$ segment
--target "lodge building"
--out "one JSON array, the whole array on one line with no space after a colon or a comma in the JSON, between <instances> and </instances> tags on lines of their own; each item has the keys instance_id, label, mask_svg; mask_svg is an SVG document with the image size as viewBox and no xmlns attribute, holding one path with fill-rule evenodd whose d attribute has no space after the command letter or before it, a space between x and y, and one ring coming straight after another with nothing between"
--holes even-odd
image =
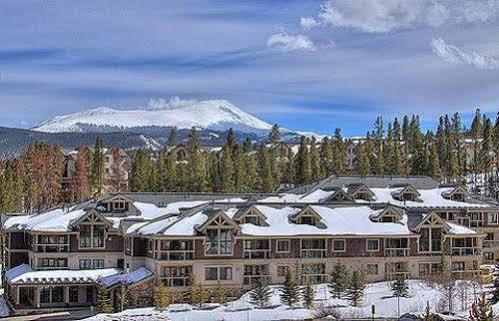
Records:
<instances>
[{"instance_id":1,"label":"lodge building","mask_svg":"<svg viewBox=\"0 0 499 321\"><path fill-rule=\"evenodd\" d=\"M207 287L221 285L228 288L248 289L261 277L272 284L282 283L288 270L304 281L318 283L327 281L334 264L341 262L353 269L362 269L370 282L394 279L402 275L408 278L418 278L439 272L444 268L458 278L477 276L483 263L495 263L499 253L498 205L494 201L472 198L463 186L441 186L429 177L378 177L332 176L316 183L273 194L146 193L112 193L81 203L30 215L12 214L2 215L2 226L6 236L5 269L3 276L6 298L16 313L22 314L37 309L53 310L87 306L96 302L96 285L107 287L114 301L116 290L125 287L143 293L135 298L139 306L151 304L150 292L156 282L163 281L172 291L186 289L192 277Z\"/></svg>"}]
</instances>

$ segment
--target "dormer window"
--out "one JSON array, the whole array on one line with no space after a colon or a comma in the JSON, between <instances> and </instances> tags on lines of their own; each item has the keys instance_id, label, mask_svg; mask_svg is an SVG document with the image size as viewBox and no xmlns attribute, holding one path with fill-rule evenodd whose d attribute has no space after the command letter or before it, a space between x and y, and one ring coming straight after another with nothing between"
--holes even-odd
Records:
<instances>
[{"instance_id":1,"label":"dormer window","mask_svg":"<svg viewBox=\"0 0 499 321\"><path fill-rule=\"evenodd\" d=\"M101 249L105 248L106 226L107 224L100 219L97 214L91 213L85 219L80 222L78 226L79 232L79 248L88 248Z\"/></svg>"},{"instance_id":2,"label":"dormer window","mask_svg":"<svg viewBox=\"0 0 499 321\"><path fill-rule=\"evenodd\" d=\"M301 216L298 221L299 224L316 225L316 222L315 217L311 216Z\"/></svg>"},{"instance_id":3,"label":"dormer window","mask_svg":"<svg viewBox=\"0 0 499 321\"><path fill-rule=\"evenodd\" d=\"M114 201L113 203L113 207L114 211L125 211L126 207L126 202L121 200L119 201Z\"/></svg>"},{"instance_id":4,"label":"dormer window","mask_svg":"<svg viewBox=\"0 0 499 321\"><path fill-rule=\"evenodd\" d=\"M383 216L381 220L382 222L387 223L393 223L394 221L394 217L392 216Z\"/></svg>"},{"instance_id":5,"label":"dormer window","mask_svg":"<svg viewBox=\"0 0 499 321\"><path fill-rule=\"evenodd\" d=\"M243 208L238 211L233 217L235 221L239 224L251 224L259 226L265 226L267 225L266 220L266 216L257 208L253 206L252 206L248 208Z\"/></svg>"},{"instance_id":6,"label":"dormer window","mask_svg":"<svg viewBox=\"0 0 499 321\"><path fill-rule=\"evenodd\" d=\"M465 187L461 186L463 185L459 185L451 189L445 190L442 194L443 197L454 201L463 202L465 201L467 196L468 196L468 192Z\"/></svg>"},{"instance_id":7,"label":"dormer window","mask_svg":"<svg viewBox=\"0 0 499 321\"><path fill-rule=\"evenodd\" d=\"M417 189L416 189L411 185L406 185L406 186L399 188L399 189L392 192L392 197L397 200L402 201L418 201L418 198L421 196Z\"/></svg>"},{"instance_id":8,"label":"dormer window","mask_svg":"<svg viewBox=\"0 0 499 321\"><path fill-rule=\"evenodd\" d=\"M454 193L452 196L452 200L457 201L464 202L465 200L465 195L461 193Z\"/></svg>"},{"instance_id":9,"label":"dormer window","mask_svg":"<svg viewBox=\"0 0 499 321\"><path fill-rule=\"evenodd\" d=\"M312 206L307 206L299 212L295 214L290 217L290 220L296 224L303 224L316 226L320 228L322 228L326 226L321 222L322 218L316 211Z\"/></svg>"}]
</instances>

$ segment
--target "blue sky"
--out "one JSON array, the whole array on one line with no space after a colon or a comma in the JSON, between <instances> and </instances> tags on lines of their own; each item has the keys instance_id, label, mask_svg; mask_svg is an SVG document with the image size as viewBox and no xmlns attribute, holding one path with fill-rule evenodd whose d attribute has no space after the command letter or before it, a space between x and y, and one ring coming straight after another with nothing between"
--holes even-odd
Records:
<instances>
[{"instance_id":1,"label":"blue sky","mask_svg":"<svg viewBox=\"0 0 499 321\"><path fill-rule=\"evenodd\" d=\"M388 118L414 113L420 114L425 125L432 126L439 114L461 112L466 119L477 106L494 115L499 103L499 3L495 1L456 0L452 1L433 0L409 1L404 0L230 1L46 1L4 0L0 3L0 125L27 128L54 116L105 105L125 109L146 106L149 100L177 96L183 99L226 99L262 119L288 128L328 133L341 126L345 135L363 135L378 114Z\"/></svg>"}]
</instances>

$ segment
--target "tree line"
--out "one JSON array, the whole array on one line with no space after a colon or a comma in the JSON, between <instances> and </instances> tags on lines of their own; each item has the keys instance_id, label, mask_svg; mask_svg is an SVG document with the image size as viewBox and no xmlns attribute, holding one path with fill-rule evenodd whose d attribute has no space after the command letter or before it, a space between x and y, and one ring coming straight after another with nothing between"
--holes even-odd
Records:
<instances>
[{"instance_id":1,"label":"tree line","mask_svg":"<svg viewBox=\"0 0 499 321\"><path fill-rule=\"evenodd\" d=\"M458 113L440 116L436 130L423 132L418 115L404 116L401 121L397 117L386 124L381 116L377 118L372 127L362 139L350 139L343 137L338 127L332 136L326 136L319 141L316 137L302 137L296 146L281 142L279 126L274 125L265 142L256 144L248 139L243 142L237 142L233 131L229 130L223 146L218 150L208 150L202 146L198 130L193 127L183 153L176 140L176 129L172 130L166 146L158 150L138 149L131 152L131 167L126 169L128 176L118 170L121 156L117 147L111 153L115 161L110 169L104 169L104 147L102 139L98 136L94 147L78 146L73 174L63 190L62 180L68 170L64 165L64 157L58 146L41 142L32 143L18 158L3 160L0 164L0 210L7 212L35 212L66 202L79 202L109 191L160 192L272 192L282 185L303 185L333 174L378 175L428 175L443 183L461 183L466 177L476 182L483 181L482 185L476 184L476 192L496 197L499 184L498 174L499 136L499 116L493 121L477 109L469 129L464 126ZM355 157L351 166L347 164L348 149L353 149Z\"/></svg>"}]
</instances>

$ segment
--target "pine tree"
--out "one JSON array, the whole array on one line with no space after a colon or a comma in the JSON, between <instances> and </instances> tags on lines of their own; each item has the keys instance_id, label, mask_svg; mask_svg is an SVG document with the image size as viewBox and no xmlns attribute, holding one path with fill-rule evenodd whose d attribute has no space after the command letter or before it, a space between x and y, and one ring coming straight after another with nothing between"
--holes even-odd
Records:
<instances>
[{"instance_id":1,"label":"pine tree","mask_svg":"<svg viewBox=\"0 0 499 321\"><path fill-rule=\"evenodd\" d=\"M189 289L190 301L191 304L198 307L200 309L202 309L204 304L208 302L209 296L209 294L205 287L200 283L193 281L191 281L191 285Z\"/></svg>"},{"instance_id":2,"label":"pine tree","mask_svg":"<svg viewBox=\"0 0 499 321\"><path fill-rule=\"evenodd\" d=\"M314 289L310 283L308 281L302 288L301 294L303 299L303 304L305 308L309 309L313 308L313 303L315 295L315 293Z\"/></svg>"},{"instance_id":3,"label":"pine tree","mask_svg":"<svg viewBox=\"0 0 499 321\"><path fill-rule=\"evenodd\" d=\"M482 124L482 118L481 113L479 108L477 108L475 114L471 127L471 133L473 140L473 154L472 167L475 177L479 172L481 168L480 163L480 144L479 140L482 136L483 127Z\"/></svg>"},{"instance_id":4,"label":"pine tree","mask_svg":"<svg viewBox=\"0 0 499 321\"><path fill-rule=\"evenodd\" d=\"M218 281L217 287L214 289L213 294L212 301L219 304L224 305L227 303L227 293L224 287Z\"/></svg>"},{"instance_id":5,"label":"pine tree","mask_svg":"<svg viewBox=\"0 0 499 321\"><path fill-rule=\"evenodd\" d=\"M494 316L493 311L489 303L486 298L485 293L482 293L482 294L481 298L477 299L477 302L473 303L470 313L470 320L473 321L492 321L494 320Z\"/></svg>"},{"instance_id":6,"label":"pine tree","mask_svg":"<svg viewBox=\"0 0 499 321\"><path fill-rule=\"evenodd\" d=\"M340 262L337 262L333 267L333 269L330 275L330 281L328 285L329 291L333 297L337 298L341 298L347 289L349 285L349 273L346 266Z\"/></svg>"},{"instance_id":7,"label":"pine tree","mask_svg":"<svg viewBox=\"0 0 499 321\"><path fill-rule=\"evenodd\" d=\"M366 144L364 143L359 143L356 148L355 151L354 170L355 168L356 173L362 176L366 176L371 173L370 162L365 148Z\"/></svg>"},{"instance_id":8,"label":"pine tree","mask_svg":"<svg viewBox=\"0 0 499 321\"><path fill-rule=\"evenodd\" d=\"M198 131L197 131L196 127L192 127L189 141L188 145L189 153L188 157L189 173L188 185L190 190L197 192L205 192L207 188L207 183L206 166Z\"/></svg>"},{"instance_id":9,"label":"pine tree","mask_svg":"<svg viewBox=\"0 0 499 321\"><path fill-rule=\"evenodd\" d=\"M157 310L163 310L167 309L170 303L170 296L167 288L162 281L159 281L157 285L154 289L154 293L153 296L154 300L154 304Z\"/></svg>"},{"instance_id":10,"label":"pine tree","mask_svg":"<svg viewBox=\"0 0 499 321\"><path fill-rule=\"evenodd\" d=\"M82 146L77 149L77 154L75 166L75 171L71 179L71 184L70 188L71 192L71 196L70 198L72 202L81 202L91 197L92 192L89 180L90 179L89 170L89 151L87 147Z\"/></svg>"},{"instance_id":11,"label":"pine tree","mask_svg":"<svg viewBox=\"0 0 499 321\"><path fill-rule=\"evenodd\" d=\"M363 295L365 286L363 273L357 270L354 270L350 279L349 285L347 290L348 298L353 306L358 306L358 305L362 300Z\"/></svg>"},{"instance_id":12,"label":"pine tree","mask_svg":"<svg viewBox=\"0 0 499 321\"><path fill-rule=\"evenodd\" d=\"M401 276L400 276L393 282L392 282L391 286L394 298L395 297L408 297L408 286L405 277Z\"/></svg>"},{"instance_id":13,"label":"pine tree","mask_svg":"<svg viewBox=\"0 0 499 321\"><path fill-rule=\"evenodd\" d=\"M325 137L324 137L321 144L320 155L320 162L321 178L329 176L333 171L332 162L333 164L333 148L331 143L327 136Z\"/></svg>"},{"instance_id":14,"label":"pine tree","mask_svg":"<svg viewBox=\"0 0 499 321\"><path fill-rule=\"evenodd\" d=\"M103 191L104 177L104 152L103 141L101 137L97 135L92 158L91 175L91 182L94 194L100 195Z\"/></svg>"},{"instance_id":15,"label":"pine tree","mask_svg":"<svg viewBox=\"0 0 499 321\"><path fill-rule=\"evenodd\" d=\"M300 143L296 160L296 182L299 184L305 184L310 182L312 177L311 166L310 156L308 148L307 140L305 136L301 136Z\"/></svg>"},{"instance_id":16,"label":"pine tree","mask_svg":"<svg viewBox=\"0 0 499 321\"><path fill-rule=\"evenodd\" d=\"M109 184L112 188L114 192L120 192L127 191L128 188L127 183L127 174L129 171L129 165L126 161L126 157L122 154L122 150L117 147L110 147L109 153L112 158L112 163L110 169Z\"/></svg>"},{"instance_id":17,"label":"pine tree","mask_svg":"<svg viewBox=\"0 0 499 321\"><path fill-rule=\"evenodd\" d=\"M130 175L131 187L131 191L136 192L145 192L152 191L151 185L153 173L153 167L154 167L147 151L142 149L138 149L135 153L132 162L132 167Z\"/></svg>"},{"instance_id":18,"label":"pine tree","mask_svg":"<svg viewBox=\"0 0 499 321\"><path fill-rule=\"evenodd\" d=\"M103 286L98 284L97 289L97 299L96 297L97 303L96 310L101 313L112 313L113 311L109 294L109 291Z\"/></svg>"},{"instance_id":19,"label":"pine tree","mask_svg":"<svg viewBox=\"0 0 499 321\"><path fill-rule=\"evenodd\" d=\"M278 125L276 124L274 124L269 134L268 141L269 143L273 145L277 144L280 140L280 129Z\"/></svg>"},{"instance_id":20,"label":"pine tree","mask_svg":"<svg viewBox=\"0 0 499 321\"><path fill-rule=\"evenodd\" d=\"M436 147L436 145L432 140L430 137L428 144L429 151L428 168L428 175L438 181L441 179L442 175L441 169L440 167L440 163Z\"/></svg>"},{"instance_id":21,"label":"pine tree","mask_svg":"<svg viewBox=\"0 0 499 321\"><path fill-rule=\"evenodd\" d=\"M320 170L320 161L319 152L317 148L317 144L315 136L312 136L309 151L310 158L311 174L311 179L315 181L319 179L321 175Z\"/></svg>"},{"instance_id":22,"label":"pine tree","mask_svg":"<svg viewBox=\"0 0 499 321\"><path fill-rule=\"evenodd\" d=\"M170 148L174 148L177 144L176 138L177 136L177 127L173 127L171 131L170 132L168 139L168 147Z\"/></svg>"},{"instance_id":23,"label":"pine tree","mask_svg":"<svg viewBox=\"0 0 499 321\"><path fill-rule=\"evenodd\" d=\"M384 128L382 116L378 116L376 120L374 125L373 136L375 140L376 150L375 149L376 157L376 165L374 171L376 175L384 175L385 169L385 162L383 153L384 141Z\"/></svg>"},{"instance_id":24,"label":"pine tree","mask_svg":"<svg viewBox=\"0 0 499 321\"><path fill-rule=\"evenodd\" d=\"M283 286L281 289L280 298L282 303L287 305L290 307L292 307L299 301L300 291L299 287L297 283L294 279L291 273L288 269Z\"/></svg>"},{"instance_id":25,"label":"pine tree","mask_svg":"<svg viewBox=\"0 0 499 321\"><path fill-rule=\"evenodd\" d=\"M346 155L346 145L341 134L341 129L336 127L335 131L333 143L334 157L333 170L335 174L339 175L345 173Z\"/></svg>"},{"instance_id":26,"label":"pine tree","mask_svg":"<svg viewBox=\"0 0 499 321\"><path fill-rule=\"evenodd\" d=\"M255 286L250 293L250 302L255 305L262 309L266 307L269 304L272 291L265 280L262 278L257 278L257 281Z\"/></svg>"},{"instance_id":27,"label":"pine tree","mask_svg":"<svg viewBox=\"0 0 499 321\"><path fill-rule=\"evenodd\" d=\"M226 142L222 148L222 157L220 171L221 184L222 192L231 193L235 192L234 171L234 166L233 155L235 144L235 138L231 129L228 134Z\"/></svg>"}]
</instances>

